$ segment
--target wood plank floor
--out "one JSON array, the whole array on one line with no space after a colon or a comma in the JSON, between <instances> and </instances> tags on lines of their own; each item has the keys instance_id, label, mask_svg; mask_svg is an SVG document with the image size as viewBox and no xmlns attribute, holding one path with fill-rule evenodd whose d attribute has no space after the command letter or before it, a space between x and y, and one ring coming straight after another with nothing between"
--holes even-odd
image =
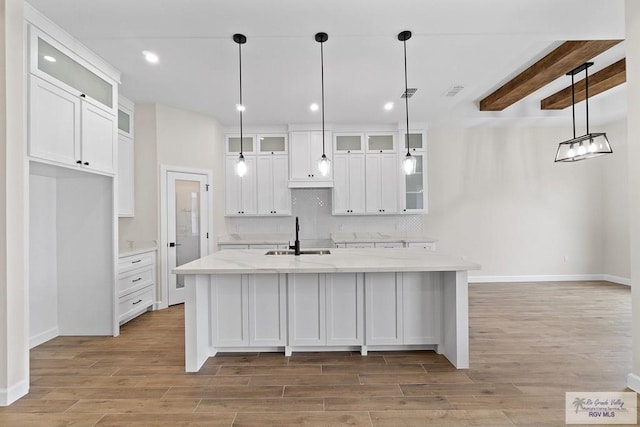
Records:
<instances>
[{"instance_id":1,"label":"wood plank floor","mask_svg":"<svg viewBox=\"0 0 640 427\"><path fill-rule=\"evenodd\" d=\"M31 393L9 407L0 408L0 426L194 426L337 425L370 426L564 426L564 392L569 391L624 391L626 374L631 371L631 301L629 288L604 282L567 282L559 283L493 284L470 285L470 370L455 370L444 357L428 351L404 352L375 352L364 358L357 353L297 353L288 358L281 354L231 354L210 358L198 374L184 374L183 306L146 314L123 326L120 337L59 337L31 350Z\"/></svg>"}]
</instances>

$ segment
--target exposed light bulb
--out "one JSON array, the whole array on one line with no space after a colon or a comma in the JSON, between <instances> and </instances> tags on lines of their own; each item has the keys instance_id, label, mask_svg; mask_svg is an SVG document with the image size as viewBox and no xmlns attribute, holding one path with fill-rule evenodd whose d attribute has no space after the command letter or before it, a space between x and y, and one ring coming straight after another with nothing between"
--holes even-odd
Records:
<instances>
[{"instance_id":1,"label":"exposed light bulb","mask_svg":"<svg viewBox=\"0 0 640 427\"><path fill-rule=\"evenodd\" d=\"M330 161L324 153L320 159L319 158L318 165L318 169L320 173L323 177L328 175L330 171L331 163Z\"/></svg>"},{"instance_id":2,"label":"exposed light bulb","mask_svg":"<svg viewBox=\"0 0 640 427\"><path fill-rule=\"evenodd\" d=\"M242 112L244 112L246 109L244 105L242 104L236 104L236 107L237 111Z\"/></svg>"},{"instance_id":3,"label":"exposed light bulb","mask_svg":"<svg viewBox=\"0 0 640 427\"><path fill-rule=\"evenodd\" d=\"M393 109L394 105L394 103L392 102L388 102L384 104L384 109L387 111L389 111Z\"/></svg>"},{"instance_id":4,"label":"exposed light bulb","mask_svg":"<svg viewBox=\"0 0 640 427\"><path fill-rule=\"evenodd\" d=\"M55 57L48 55L46 55L42 58L49 62L53 62L52 63L57 61Z\"/></svg>"},{"instance_id":5,"label":"exposed light bulb","mask_svg":"<svg viewBox=\"0 0 640 427\"><path fill-rule=\"evenodd\" d=\"M593 139L591 139L591 141L589 145L589 152L593 153L597 151L597 145Z\"/></svg>"},{"instance_id":6,"label":"exposed light bulb","mask_svg":"<svg viewBox=\"0 0 640 427\"><path fill-rule=\"evenodd\" d=\"M159 58L158 55L150 51L146 51L146 50L142 52L142 53L146 61L150 63L155 64L159 62Z\"/></svg>"},{"instance_id":7,"label":"exposed light bulb","mask_svg":"<svg viewBox=\"0 0 640 427\"><path fill-rule=\"evenodd\" d=\"M587 151L582 142L581 144L580 142L577 152L578 155L582 155L586 154Z\"/></svg>"},{"instance_id":8,"label":"exposed light bulb","mask_svg":"<svg viewBox=\"0 0 640 427\"><path fill-rule=\"evenodd\" d=\"M575 152L573 145L572 143L568 152L567 151L567 156L570 157L574 157L576 153Z\"/></svg>"},{"instance_id":9,"label":"exposed light bulb","mask_svg":"<svg viewBox=\"0 0 640 427\"><path fill-rule=\"evenodd\" d=\"M319 110L319 105L316 103L312 103L310 106L310 110L314 112Z\"/></svg>"},{"instance_id":10,"label":"exposed light bulb","mask_svg":"<svg viewBox=\"0 0 640 427\"><path fill-rule=\"evenodd\" d=\"M416 169L416 158L410 155L412 154L408 153L405 157L402 162L402 168L405 175L410 175L414 173Z\"/></svg>"},{"instance_id":11,"label":"exposed light bulb","mask_svg":"<svg viewBox=\"0 0 640 427\"><path fill-rule=\"evenodd\" d=\"M236 172L239 177L243 177L246 173L247 171L247 167L244 156L241 153L236 164Z\"/></svg>"}]
</instances>

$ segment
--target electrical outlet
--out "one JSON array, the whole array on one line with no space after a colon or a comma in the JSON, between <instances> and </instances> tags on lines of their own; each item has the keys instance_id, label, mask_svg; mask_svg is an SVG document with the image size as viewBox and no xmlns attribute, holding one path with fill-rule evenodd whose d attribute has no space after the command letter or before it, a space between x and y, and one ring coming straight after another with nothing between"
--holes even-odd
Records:
<instances>
[{"instance_id":1,"label":"electrical outlet","mask_svg":"<svg viewBox=\"0 0 640 427\"><path fill-rule=\"evenodd\" d=\"M563 262L566 263L569 261L569 257L565 255L564 257L563 255Z\"/></svg>"}]
</instances>

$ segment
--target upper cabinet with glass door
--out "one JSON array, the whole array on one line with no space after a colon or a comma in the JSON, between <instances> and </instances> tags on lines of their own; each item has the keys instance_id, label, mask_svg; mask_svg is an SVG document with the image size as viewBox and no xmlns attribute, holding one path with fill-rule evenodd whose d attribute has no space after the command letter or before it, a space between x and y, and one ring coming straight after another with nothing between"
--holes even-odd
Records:
<instances>
[{"instance_id":1,"label":"upper cabinet with glass door","mask_svg":"<svg viewBox=\"0 0 640 427\"><path fill-rule=\"evenodd\" d=\"M261 134L257 136L257 155L276 155L281 154L286 155L288 151L287 136L284 134Z\"/></svg>"},{"instance_id":2,"label":"upper cabinet with glass door","mask_svg":"<svg viewBox=\"0 0 640 427\"><path fill-rule=\"evenodd\" d=\"M374 132L366 134L366 153L392 153L396 152L396 145L395 141L396 139L394 133L396 132Z\"/></svg>"},{"instance_id":3,"label":"upper cabinet with glass door","mask_svg":"<svg viewBox=\"0 0 640 427\"><path fill-rule=\"evenodd\" d=\"M238 155L242 151L243 155L251 155L256 153L255 135L251 135L243 134L242 139L242 145L241 143L240 134L234 135L226 135L225 153L228 155Z\"/></svg>"},{"instance_id":4,"label":"upper cabinet with glass door","mask_svg":"<svg viewBox=\"0 0 640 427\"><path fill-rule=\"evenodd\" d=\"M364 133L334 133L334 154L362 153L365 151L364 142Z\"/></svg>"},{"instance_id":5,"label":"upper cabinet with glass door","mask_svg":"<svg viewBox=\"0 0 640 427\"><path fill-rule=\"evenodd\" d=\"M56 85L79 97L115 114L117 107L117 81L90 63L80 55L63 45L47 34L32 25L30 32L30 72L35 75Z\"/></svg>"},{"instance_id":6,"label":"upper cabinet with glass door","mask_svg":"<svg viewBox=\"0 0 640 427\"><path fill-rule=\"evenodd\" d=\"M402 213L426 213L428 209L427 170L426 132L422 131L411 131L407 137L407 133L401 130L401 141L403 141L402 149L398 150L398 165L407 153L407 144L408 142L409 151L416 159L416 169L414 173L410 175L406 175L402 173L401 183L402 209Z\"/></svg>"}]
</instances>

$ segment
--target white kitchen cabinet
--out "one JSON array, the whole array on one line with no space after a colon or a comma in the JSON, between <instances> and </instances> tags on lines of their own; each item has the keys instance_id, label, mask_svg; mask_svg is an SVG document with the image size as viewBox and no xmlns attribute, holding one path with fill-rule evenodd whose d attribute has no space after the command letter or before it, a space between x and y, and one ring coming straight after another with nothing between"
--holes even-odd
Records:
<instances>
[{"instance_id":1,"label":"white kitchen cabinet","mask_svg":"<svg viewBox=\"0 0 640 427\"><path fill-rule=\"evenodd\" d=\"M155 249L149 251L131 255L120 256L118 263L118 279L116 291L118 298L118 319L120 324L127 322L149 310L153 307L156 282L155 276L156 266Z\"/></svg>"},{"instance_id":2,"label":"white kitchen cabinet","mask_svg":"<svg viewBox=\"0 0 640 427\"><path fill-rule=\"evenodd\" d=\"M427 175L426 144L426 132L422 131L411 131L407 136L406 132L400 132L401 148L398 153L399 159L399 164L406 154L408 145L410 153L416 158L416 172L408 176L401 173L401 208L403 213L426 213L428 210Z\"/></svg>"},{"instance_id":3,"label":"white kitchen cabinet","mask_svg":"<svg viewBox=\"0 0 640 427\"><path fill-rule=\"evenodd\" d=\"M110 174L114 174L116 149L115 145L117 128L115 118L113 114L65 91L54 85L35 76L30 76L29 111L29 156L83 169Z\"/></svg>"},{"instance_id":4,"label":"white kitchen cabinet","mask_svg":"<svg viewBox=\"0 0 640 427\"><path fill-rule=\"evenodd\" d=\"M396 140L394 132L370 132L366 134L366 153L397 153L396 144Z\"/></svg>"},{"instance_id":5,"label":"white kitchen cabinet","mask_svg":"<svg viewBox=\"0 0 640 427\"><path fill-rule=\"evenodd\" d=\"M397 345L402 343L402 323L403 319L402 312L402 282L396 273L373 273L366 276L365 290L366 294L366 316L367 320L366 329L366 339L367 345Z\"/></svg>"},{"instance_id":6,"label":"white kitchen cabinet","mask_svg":"<svg viewBox=\"0 0 640 427\"><path fill-rule=\"evenodd\" d=\"M133 114L133 103L120 96L119 102L118 115L118 177L118 217L133 217L135 212L135 182L134 163Z\"/></svg>"},{"instance_id":7,"label":"white kitchen cabinet","mask_svg":"<svg viewBox=\"0 0 640 427\"><path fill-rule=\"evenodd\" d=\"M366 154L366 213L393 214L398 212L398 156L394 153L384 153Z\"/></svg>"},{"instance_id":8,"label":"white kitchen cabinet","mask_svg":"<svg viewBox=\"0 0 640 427\"><path fill-rule=\"evenodd\" d=\"M234 156L227 156L226 159L225 177L225 195L226 215L231 216L254 215L257 213L256 176L256 161L255 156L245 156L245 160L247 167L247 173L242 177L237 176L235 168L238 158Z\"/></svg>"},{"instance_id":9,"label":"white kitchen cabinet","mask_svg":"<svg viewBox=\"0 0 640 427\"><path fill-rule=\"evenodd\" d=\"M306 188L329 187L333 187L333 166L327 177L323 177L318 170L318 162L323 154L322 132L295 131L290 133L289 138L289 157L290 165L289 170L290 174L289 185L290 188ZM330 160L332 157L332 149L331 136L330 132L325 131L325 154Z\"/></svg>"},{"instance_id":10,"label":"white kitchen cabinet","mask_svg":"<svg viewBox=\"0 0 640 427\"><path fill-rule=\"evenodd\" d=\"M436 242L407 242L405 247L412 248L420 248L427 249L433 251L437 250L436 249Z\"/></svg>"},{"instance_id":11,"label":"white kitchen cabinet","mask_svg":"<svg viewBox=\"0 0 640 427\"><path fill-rule=\"evenodd\" d=\"M332 191L333 197L333 214L365 214L365 154L336 154L334 157L334 187Z\"/></svg>"},{"instance_id":12,"label":"white kitchen cabinet","mask_svg":"<svg viewBox=\"0 0 640 427\"><path fill-rule=\"evenodd\" d=\"M289 274L288 292L289 320L289 346L296 347L310 346L343 345L362 345L364 341L364 306L363 277L361 273L341 273L337 274Z\"/></svg>"},{"instance_id":13,"label":"white kitchen cabinet","mask_svg":"<svg viewBox=\"0 0 640 427\"><path fill-rule=\"evenodd\" d=\"M374 245L375 248L403 248L404 244L401 242L375 242Z\"/></svg>"},{"instance_id":14,"label":"white kitchen cabinet","mask_svg":"<svg viewBox=\"0 0 640 427\"><path fill-rule=\"evenodd\" d=\"M268 154L257 156L257 211L258 215L291 215L291 194L288 185L288 157L285 155Z\"/></svg>"},{"instance_id":15,"label":"white kitchen cabinet","mask_svg":"<svg viewBox=\"0 0 640 427\"><path fill-rule=\"evenodd\" d=\"M237 157L242 149L243 155L251 154L255 154L255 135L249 134L243 134L242 140L242 144L240 144L240 134L236 135L226 135L225 151L227 155L233 155Z\"/></svg>"},{"instance_id":16,"label":"white kitchen cabinet","mask_svg":"<svg viewBox=\"0 0 640 427\"><path fill-rule=\"evenodd\" d=\"M285 346L286 336L286 276L279 274L265 274L261 275L226 275L216 278L211 288L212 324L213 324L211 341L215 348L246 346Z\"/></svg>"},{"instance_id":17,"label":"white kitchen cabinet","mask_svg":"<svg viewBox=\"0 0 640 427\"><path fill-rule=\"evenodd\" d=\"M366 331L367 345L412 345L416 344L431 345L440 343L442 283L440 273L410 272L404 273L374 273L366 275L366 316L367 320Z\"/></svg>"},{"instance_id":18,"label":"white kitchen cabinet","mask_svg":"<svg viewBox=\"0 0 640 427\"><path fill-rule=\"evenodd\" d=\"M345 345L364 345L364 292L363 275L359 273L336 273L326 275L325 306L326 312L325 316L326 326L326 345L334 346Z\"/></svg>"}]
</instances>

